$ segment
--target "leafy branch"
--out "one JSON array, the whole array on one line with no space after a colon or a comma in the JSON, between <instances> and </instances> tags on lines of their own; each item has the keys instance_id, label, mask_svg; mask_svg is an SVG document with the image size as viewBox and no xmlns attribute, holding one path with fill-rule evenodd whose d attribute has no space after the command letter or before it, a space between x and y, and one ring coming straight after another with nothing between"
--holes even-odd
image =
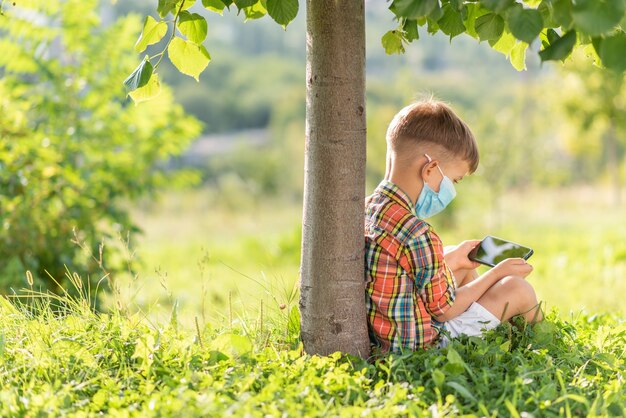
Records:
<instances>
[{"instance_id":1,"label":"leafy branch","mask_svg":"<svg viewBox=\"0 0 626 418\"><path fill-rule=\"evenodd\" d=\"M389 31L382 37L382 44L388 54L403 53L407 44L419 39L418 27L425 28L428 34L441 32L452 38L464 33L482 42L487 41L493 49L504 54L518 71L525 69L526 50L535 42L539 44L538 53L541 61L563 61L569 57L576 46L583 47L587 53L597 64L620 73L626 71L626 2L621 0L418 0L392 0L389 8L399 23L397 28Z\"/></svg>"},{"instance_id":2,"label":"leafy branch","mask_svg":"<svg viewBox=\"0 0 626 418\"><path fill-rule=\"evenodd\" d=\"M179 17L184 5L186 0L182 0L177 12L173 21L173 29L170 37L167 43L164 48L160 53L160 57L156 64L154 65L154 69L156 70L165 55L165 52L168 48L176 34L176 25L178 21Z\"/></svg>"},{"instance_id":3,"label":"leafy branch","mask_svg":"<svg viewBox=\"0 0 626 418\"><path fill-rule=\"evenodd\" d=\"M161 42L172 25L171 34L161 51L151 56L146 55L141 62L124 82L127 92L136 103L151 99L160 93L160 85L156 71L166 54L174 66L182 73L199 80L199 76L209 64L211 56L203 44L206 40L208 26L206 18L200 14L187 11L195 4L197 0L159 0L157 8L158 20L151 16L146 16L141 34L135 46L136 52L141 53L151 45ZM243 12L246 20L258 19L268 15L285 28L296 17L299 7L298 0L202 0L202 5L206 10L220 14L234 4L237 8L239 13ZM168 20L164 19L172 13L175 18ZM153 66L152 60L156 60Z\"/></svg>"},{"instance_id":4,"label":"leafy branch","mask_svg":"<svg viewBox=\"0 0 626 418\"><path fill-rule=\"evenodd\" d=\"M406 45L419 39L419 28L425 28L429 34L441 32L452 38L465 33L481 42L486 41L495 50L505 55L517 70L525 70L527 50L534 44L541 61L565 61L576 47L581 47L599 65L620 73L626 71L626 1L622 0L391 0L389 8L399 25L383 35L382 44L388 54L404 53ZM197 80L212 59L203 44L207 34L207 22L203 16L187 11L197 0L159 0L157 11L160 17L158 21L150 16L146 17L141 35L136 45L137 52L142 52L150 45L160 42L167 32L170 22L173 27L171 35L161 52L145 58L125 82L129 94L135 102L147 100L159 93L160 87L156 70L167 53L173 65L181 72ZM285 27L297 16L300 0L201 0L204 9L220 14L234 4L247 20L258 19L268 14L279 24ZM167 21L163 19L173 11L175 19ZM155 64L151 61L158 58Z\"/></svg>"}]
</instances>

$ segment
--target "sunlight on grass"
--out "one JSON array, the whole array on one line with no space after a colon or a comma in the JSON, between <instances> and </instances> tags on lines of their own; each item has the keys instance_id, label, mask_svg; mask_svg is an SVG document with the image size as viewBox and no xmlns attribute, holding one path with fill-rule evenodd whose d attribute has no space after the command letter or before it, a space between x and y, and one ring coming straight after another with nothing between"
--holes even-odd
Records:
<instances>
[{"instance_id":1,"label":"sunlight on grass","mask_svg":"<svg viewBox=\"0 0 626 418\"><path fill-rule=\"evenodd\" d=\"M300 206L298 202L266 202L239 211L216 207L211 203L215 197L201 190L166 194L158 204L146 206L135 213L135 218L145 232L134 248L142 261L137 281L126 288L137 304L161 319L169 317L174 301L178 302L182 322L190 326L195 316L214 322L225 321L231 316L256 316L262 300L265 306L293 305L297 302L293 293L298 277L300 249ZM489 196L475 184L466 185L465 196L455 211L456 222L452 227L434 218L433 223L447 245L490 234L516 241L534 248L535 252L530 261L536 269L529 278L548 308L555 307L564 315L582 310L591 313L614 312L623 315L626 311L621 299L626 289L626 210L614 206L606 189L580 188L568 190L531 190L507 193L495 202L470 196ZM128 278L120 278L121 288L128 284Z\"/></svg>"},{"instance_id":2,"label":"sunlight on grass","mask_svg":"<svg viewBox=\"0 0 626 418\"><path fill-rule=\"evenodd\" d=\"M506 323L482 337L462 337L445 348L390 355L368 361L337 353L323 357L306 355L299 344L297 321L285 315L239 322L225 327L199 326L191 329L180 327L174 310L168 321L154 322L114 309L106 314L91 311L81 298L41 296L25 303L0 298L0 380L0 416L9 416L273 416L474 416L478 410L481 416L621 416L624 412L623 357L626 341L626 324L613 317L577 315L565 321L552 314L543 322L533 326Z\"/></svg>"}]
</instances>

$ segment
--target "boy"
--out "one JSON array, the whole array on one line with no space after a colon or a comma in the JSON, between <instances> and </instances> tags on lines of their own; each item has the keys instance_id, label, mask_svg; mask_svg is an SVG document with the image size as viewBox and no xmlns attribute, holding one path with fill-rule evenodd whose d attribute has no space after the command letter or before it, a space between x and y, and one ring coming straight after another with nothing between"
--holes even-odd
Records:
<instances>
[{"instance_id":1,"label":"boy","mask_svg":"<svg viewBox=\"0 0 626 418\"><path fill-rule=\"evenodd\" d=\"M408 105L394 117L387 131L387 167L385 177L366 202L365 227L366 249L366 299L370 336L383 352L390 351L414 350L447 343L446 334L453 338L461 334L480 335L482 330L495 328L500 322L521 314L529 322L541 320L542 316L533 288L524 278L532 271L532 266L522 259L507 259L479 277L475 270L479 264L469 260L468 253L481 241L471 240L445 250L440 239L425 219L443 210L456 195L454 184L475 171L479 160L477 145L470 130L447 105L432 99Z\"/></svg>"}]
</instances>

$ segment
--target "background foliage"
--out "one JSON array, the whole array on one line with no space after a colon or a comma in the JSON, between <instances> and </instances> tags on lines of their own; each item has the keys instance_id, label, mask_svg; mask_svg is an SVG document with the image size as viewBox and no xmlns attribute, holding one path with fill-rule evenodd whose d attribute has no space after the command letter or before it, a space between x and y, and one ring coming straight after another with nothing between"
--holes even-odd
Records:
<instances>
[{"instance_id":1,"label":"background foliage","mask_svg":"<svg viewBox=\"0 0 626 418\"><path fill-rule=\"evenodd\" d=\"M24 285L24 271L31 270L37 285L55 287L53 280L63 283L67 272L79 271L93 275L120 269L115 253L121 251L116 239L120 235L129 240L137 230L129 215L127 202L151 192L160 185L172 182L172 176L158 169L155 164L181 152L200 131L199 122L183 114L183 109L174 103L171 92L165 89L158 99L141 107L134 106L125 96L120 80L132 65L132 39L139 29L138 16L124 17L105 27L101 26L97 1L22 2L22 15L0 18L0 132L2 136L0 151L0 281L3 290ZM94 283L101 278L93 276Z\"/></svg>"},{"instance_id":2,"label":"background foliage","mask_svg":"<svg viewBox=\"0 0 626 418\"><path fill-rule=\"evenodd\" d=\"M70 2L64 9L51 3L21 2L20 7L42 8L50 18L45 25L28 17L3 19L3 92L3 147L5 159L3 205L3 249L4 287L25 285L24 268L35 272L35 281L48 270L58 279L63 278L66 266L101 277L105 274L89 256L72 243L74 226L90 252L99 259L99 243L106 240L105 251L137 253L131 275L140 274L147 280L160 280L154 269L162 270L183 300L189 292L180 286L194 286L198 272L194 267L204 250L212 254L209 268L226 286L213 284L216 310L222 308L239 276L222 264L245 266L245 275L257 276L262 269L289 288L297 276L304 120L304 18L300 12L287 31L267 20L242 23L247 15L224 11L222 16L207 11L199 2L186 10L208 18L207 39L220 40L211 46L212 66L197 82L168 65L166 55L159 71L164 90L157 100L131 106L118 82L132 64L132 41L141 28L132 12L150 13L154 5L148 1L108 3L84 3L91 11L78 20ZM600 199L604 184L611 184L614 203L622 195L626 168L624 114L619 91L624 77L592 66L581 49L560 69L543 65L529 55L527 72L517 73L485 43L477 44L469 37L458 37L451 43L441 35L426 36L402 55L387 56L379 41L393 18L383 3L367 3L368 193L384 174L385 129L396 110L421 94L433 94L451 103L475 131L481 151L481 167L457 202L440 217L440 228L452 228L449 240L478 236L511 221L503 211L512 192L555 195L554 187L582 187L590 183L599 192L589 199ZM162 167L188 167L190 156L203 178L202 188L190 193L166 192L162 203L143 199L138 207L133 200L160 185L173 185L172 172ZM154 162L182 152L199 131L197 125L182 117L174 99L203 122L202 141L212 145L221 135L235 132L236 143L223 150L178 157L159 167ZM146 239L128 243L126 232L137 222L147 230ZM484 221L482 228L466 230L463 226L474 209ZM106 270L123 266L122 257L106 256ZM149 54L159 53L171 35L171 28L162 41L148 47ZM254 144L246 128L264 132L265 141ZM269 211L281 214L283 220L275 225ZM232 225L222 230L214 220ZM537 207L524 209L536 217ZM76 40L68 48L62 45L69 39ZM147 291L143 302L154 300ZM5 18L14 9L5 7Z\"/></svg>"}]
</instances>

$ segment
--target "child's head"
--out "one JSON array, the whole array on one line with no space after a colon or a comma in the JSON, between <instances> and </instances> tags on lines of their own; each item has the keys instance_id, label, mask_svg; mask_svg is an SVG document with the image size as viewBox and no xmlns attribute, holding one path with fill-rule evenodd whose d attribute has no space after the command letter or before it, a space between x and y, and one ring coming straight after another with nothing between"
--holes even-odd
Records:
<instances>
[{"instance_id":1,"label":"child's head","mask_svg":"<svg viewBox=\"0 0 626 418\"><path fill-rule=\"evenodd\" d=\"M465 163L468 173L473 173L477 168L479 160L479 154L475 139L468 126L444 103L431 99L427 99L406 106L395 116L388 128L386 137L387 143L388 156L397 167L409 169L426 154L445 166L451 164L456 165L460 162Z\"/></svg>"},{"instance_id":2,"label":"child's head","mask_svg":"<svg viewBox=\"0 0 626 418\"><path fill-rule=\"evenodd\" d=\"M414 103L404 108L394 117L387 131L387 172L385 178L392 181L404 191L414 203L417 216L421 218L430 217L444 209L452 200L456 194L454 184L461 180L467 173L471 174L477 169L479 158L477 145L472 133L465 123L444 103L430 99Z\"/></svg>"}]
</instances>

